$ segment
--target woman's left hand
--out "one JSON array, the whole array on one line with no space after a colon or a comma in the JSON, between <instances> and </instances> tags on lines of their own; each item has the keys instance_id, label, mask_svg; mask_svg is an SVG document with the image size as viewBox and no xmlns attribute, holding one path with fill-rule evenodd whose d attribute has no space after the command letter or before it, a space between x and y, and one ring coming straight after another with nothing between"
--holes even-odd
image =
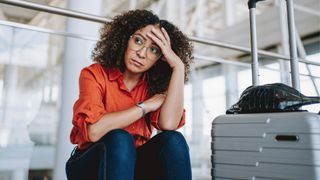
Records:
<instances>
[{"instance_id":1,"label":"woman's left hand","mask_svg":"<svg viewBox=\"0 0 320 180\"><path fill-rule=\"evenodd\" d=\"M152 31L146 34L159 46L161 50L163 55L162 60L166 61L170 66L170 67L174 69L177 68L184 68L184 65L182 61L181 60L172 49L171 47L170 38L168 34L164 28L162 27L159 29L153 28L150 30Z\"/></svg>"}]
</instances>

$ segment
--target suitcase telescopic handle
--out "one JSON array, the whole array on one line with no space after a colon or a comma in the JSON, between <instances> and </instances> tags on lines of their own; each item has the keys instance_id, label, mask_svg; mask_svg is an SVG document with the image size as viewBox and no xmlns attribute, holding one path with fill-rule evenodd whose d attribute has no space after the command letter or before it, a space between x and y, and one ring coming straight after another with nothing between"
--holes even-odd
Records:
<instances>
[{"instance_id":1,"label":"suitcase telescopic handle","mask_svg":"<svg viewBox=\"0 0 320 180\"><path fill-rule=\"evenodd\" d=\"M289 36L290 58L291 75L292 83L292 87L299 91L300 91L299 69L296 40L296 29L294 19L293 0L286 0L287 7L288 29ZM255 15L256 3L260 1L265 1L263 0L248 0L248 6L250 13L250 28L251 46L252 68L252 82L253 86L255 86L259 85L259 75L258 54L257 42L256 31L256 22Z\"/></svg>"},{"instance_id":2,"label":"suitcase telescopic handle","mask_svg":"<svg viewBox=\"0 0 320 180\"><path fill-rule=\"evenodd\" d=\"M250 32L251 48L251 55L252 61L251 65L252 71L252 82L253 86L258 86L259 84L259 72L258 53L257 41L256 28L256 20L255 15L256 3L264 0L249 0L248 3L249 10L250 14Z\"/></svg>"},{"instance_id":3,"label":"suitcase telescopic handle","mask_svg":"<svg viewBox=\"0 0 320 180\"><path fill-rule=\"evenodd\" d=\"M254 8L256 8L256 3L260 1L265 1L263 0L249 0L248 3L248 7L249 9Z\"/></svg>"}]
</instances>

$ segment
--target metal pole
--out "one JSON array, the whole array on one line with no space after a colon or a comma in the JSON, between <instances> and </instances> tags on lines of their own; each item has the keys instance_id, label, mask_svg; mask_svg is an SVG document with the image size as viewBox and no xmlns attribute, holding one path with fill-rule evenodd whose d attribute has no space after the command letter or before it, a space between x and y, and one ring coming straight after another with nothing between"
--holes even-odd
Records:
<instances>
[{"instance_id":1,"label":"metal pole","mask_svg":"<svg viewBox=\"0 0 320 180\"><path fill-rule=\"evenodd\" d=\"M295 35L296 35L295 30L294 15L293 8L293 4L292 0L287 0L287 8L288 14L287 19L288 17L289 36L290 54L291 73L292 81L292 85L296 90L300 91L300 86L299 73L298 64L297 49Z\"/></svg>"},{"instance_id":2,"label":"metal pole","mask_svg":"<svg viewBox=\"0 0 320 180\"><path fill-rule=\"evenodd\" d=\"M235 60L228 59L228 60L220 58L204 56L196 54L194 54L194 58L197 59L201 60L214 62L224 64L229 64L229 65L245 67L250 68L251 66L251 64L237 61Z\"/></svg>"},{"instance_id":3,"label":"metal pole","mask_svg":"<svg viewBox=\"0 0 320 180\"><path fill-rule=\"evenodd\" d=\"M252 82L253 86L255 86L259 85L259 69L258 60L257 45L256 28L256 27L255 8L250 8L250 26L251 48L252 66Z\"/></svg>"},{"instance_id":4,"label":"metal pole","mask_svg":"<svg viewBox=\"0 0 320 180\"><path fill-rule=\"evenodd\" d=\"M301 39L300 39L297 29L296 31L296 35L297 45L297 49L299 53L300 57L306 58L307 56L306 52ZM312 83L318 96L320 96L320 93L317 87L317 85L314 78L310 76L312 76L312 74L310 68L308 64L306 64L306 68L310 77Z\"/></svg>"},{"instance_id":5,"label":"metal pole","mask_svg":"<svg viewBox=\"0 0 320 180\"><path fill-rule=\"evenodd\" d=\"M251 49L250 48L236 45L225 43L213 40L206 39L198 37L192 36L188 36L190 40L194 42L208 45L212 45L218 47L225 48L233 50L240 51L248 53L251 53ZM266 57L274 58L278 58L288 60L290 60L290 58L282 55L280 54L270 52L261 50L259 50L258 53L260 55L262 55Z\"/></svg>"},{"instance_id":6,"label":"metal pole","mask_svg":"<svg viewBox=\"0 0 320 180\"><path fill-rule=\"evenodd\" d=\"M6 21L0 20L0 25L9 26L11 27L20 29L24 29L37 32L46 33L54 35L64 36L65 37L69 37L86 40L91 41L97 41L100 39L95 37L79 34L74 33L70 33L63 31L59 31L45 28L33 26L25 24L18 23Z\"/></svg>"},{"instance_id":7,"label":"metal pole","mask_svg":"<svg viewBox=\"0 0 320 180\"><path fill-rule=\"evenodd\" d=\"M17 6L19 7L36 10L38 11L42 11L54 14L57 14L69 17L92 21L100 23L106 23L104 22L110 21L110 19L94 15L76 11L71 11L66 9L60 8L44 5L39 4L26 1L18 0L0 0L0 3Z\"/></svg>"},{"instance_id":8,"label":"metal pole","mask_svg":"<svg viewBox=\"0 0 320 180\"><path fill-rule=\"evenodd\" d=\"M288 31L286 13L285 1L281 0L280 1L276 1L279 9L280 26L281 34L281 47L282 53L283 54L287 56L289 56ZM286 84L290 86L292 83L290 75L290 62L279 59L280 70L281 78L281 82ZM281 52L281 51L277 51L280 52Z\"/></svg>"},{"instance_id":9,"label":"metal pole","mask_svg":"<svg viewBox=\"0 0 320 180\"><path fill-rule=\"evenodd\" d=\"M206 39L193 36L188 36L191 41L198 43L215 46L218 47L225 48L238 51L249 53L251 52L251 49L246 47L230 44L217 41L211 40ZM266 51L262 50L259 50L257 51L258 55L271 58L287 60L290 60L290 57L276 53ZM320 65L320 63L315 62L306 60L301 58L299 58L299 62L305 63L307 64Z\"/></svg>"},{"instance_id":10,"label":"metal pole","mask_svg":"<svg viewBox=\"0 0 320 180\"><path fill-rule=\"evenodd\" d=\"M294 4L294 9L299 11L314 15L320 17L320 12L316 10L311 9L311 8L300 5Z\"/></svg>"}]
</instances>

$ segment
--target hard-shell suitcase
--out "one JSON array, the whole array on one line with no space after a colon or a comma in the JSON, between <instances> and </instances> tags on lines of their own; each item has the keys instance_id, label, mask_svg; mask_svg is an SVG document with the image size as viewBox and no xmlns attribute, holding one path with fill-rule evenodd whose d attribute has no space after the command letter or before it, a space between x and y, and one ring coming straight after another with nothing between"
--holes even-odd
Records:
<instances>
[{"instance_id":1,"label":"hard-shell suitcase","mask_svg":"<svg viewBox=\"0 0 320 180\"><path fill-rule=\"evenodd\" d=\"M272 113L250 114L227 115L219 116L214 120L212 130L213 139L212 144L213 151L212 158L212 179L282 179L313 180L320 179L320 115L315 113L301 112L291 112L289 113Z\"/></svg>"},{"instance_id":2,"label":"hard-shell suitcase","mask_svg":"<svg viewBox=\"0 0 320 180\"><path fill-rule=\"evenodd\" d=\"M211 157L212 167L211 171L212 179L220 180L231 179L256 179L266 180L283 179L310 180L320 180L320 115L315 113L303 112L284 112L280 113L270 113L222 115L213 120L212 125L212 155ZM255 3L260 0L249 0L248 4L250 11L251 38L253 65L252 67L253 85L258 85L258 69L255 24L254 13ZM293 87L299 89L297 62L297 56L295 48L295 40L290 38L290 52L292 73ZM293 27L292 0L287 0L288 6L288 17L290 34L294 34Z\"/></svg>"}]
</instances>

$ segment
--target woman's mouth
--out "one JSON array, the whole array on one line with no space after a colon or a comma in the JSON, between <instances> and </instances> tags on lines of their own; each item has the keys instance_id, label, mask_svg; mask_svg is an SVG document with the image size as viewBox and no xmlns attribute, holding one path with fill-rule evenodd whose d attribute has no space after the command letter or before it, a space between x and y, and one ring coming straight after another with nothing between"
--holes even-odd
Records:
<instances>
[{"instance_id":1,"label":"woman's mouth","mask_svg":"<svg viewBox=\"0 0 320 180\"><path fill-rule=\"evenodd\" d=\"M143 64L136 60L132 59L131 59L134 65L139 66L137 67L142 67L143 65Z\"/></svg>"}]
</instances>

